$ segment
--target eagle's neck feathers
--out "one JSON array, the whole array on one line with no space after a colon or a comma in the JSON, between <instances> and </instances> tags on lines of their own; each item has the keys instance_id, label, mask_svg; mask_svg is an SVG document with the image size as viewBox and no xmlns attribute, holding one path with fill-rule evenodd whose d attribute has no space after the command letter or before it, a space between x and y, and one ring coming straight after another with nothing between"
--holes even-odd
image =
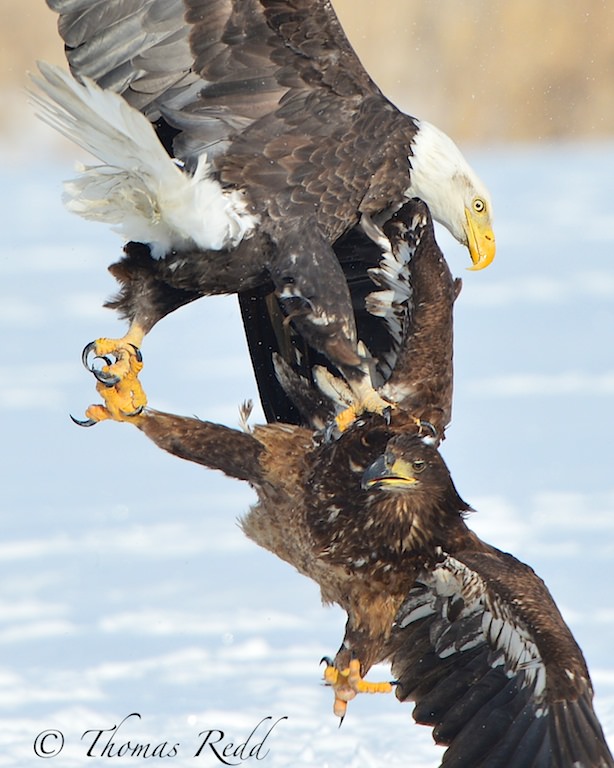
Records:
<instances>
[{"instance_id":1,"label":"eagle's neck feathers","mask_svg":"<svg viewBox=\"0 0 614 768\"><path fill-rule=\"evenodd\" d=\"M378 521L375 527L385 532L381 539L399 556L411 553L414 557L417 553L432 554L438 546L446 546L451 539L466 531L462 517L463 507L452 498L447 498L447 494L438 497L414 491L402 493L393 491L378 494L370 499L367 507L369 516ZM394 535L390 536L390 531L395 531Z\"/></svg>"}]
</instances>

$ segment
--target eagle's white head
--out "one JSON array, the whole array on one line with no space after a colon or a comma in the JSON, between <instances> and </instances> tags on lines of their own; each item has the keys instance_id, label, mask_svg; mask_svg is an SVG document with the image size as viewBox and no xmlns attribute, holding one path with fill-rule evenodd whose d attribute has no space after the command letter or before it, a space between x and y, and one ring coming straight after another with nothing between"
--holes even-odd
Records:
<instances>
[{"instance_id":1,"label":"eagle's white head","mask_svg":"<svg viewBox=\"0 0 614 768\"><path fill-rule=\"evenodd\" d=\"M492 223L492 211L490 197L486 188L469 165L455 143L444 133L428 122L418 121L418 130L411 144L412 154L408 157L411 166L410 186L407 192L408 197L420 197L428 206L434 219L446 227L457 240L468 247L473 264L472 269L481 269L489 265L494 258L496 249Z\"/></svg>"}]
</instances>

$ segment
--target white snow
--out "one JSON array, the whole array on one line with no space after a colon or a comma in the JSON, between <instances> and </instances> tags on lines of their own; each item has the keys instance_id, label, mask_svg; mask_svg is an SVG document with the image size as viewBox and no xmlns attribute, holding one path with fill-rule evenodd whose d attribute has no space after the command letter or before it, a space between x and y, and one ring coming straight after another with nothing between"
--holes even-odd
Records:
<instances>
[{"instance_id":1,"label":"white snow","mask_svg":"<svg viewBox=\"0 0 614 768\"><path fill-rule=\"evenodd\" d=\"M164 762L173 766L220 765L208 746L194 758L207 730L216 729L237 746L267 716L279 721L265 743L264 766L406 766L435 768L441 754L426 728L412 724L410 705L399 705L392 696L363 696L352 702L341 730L333 716L331 693L321 685L320 657L336 652L345 624L341 610L321 607L317 587L242 537L235 521L254 499L248 487L162 453L130 426L106 423L85 431L69 421L97 399L92 378L80 365L81 348L99 335L121 335L124 326L99 306L116 288L105 267L121 255L116 236L63 211L59 188L72 160L30 166L24 152L22 162L9 164L0 181L3 245L0 255L0 432L3 442L0 572L0 766L41 766L32 749L36 736L47 729L61 729L66 743L57 766L89 766L92 731L111 728L135 711L114 736L116 748L127 741L181 746ZM607 733L614 738L614 609L609 571L613 557L614 477L612 472L614 317L614 218L614 144L501 148L476 154L471 160L490 187L496 209L497 259L487 271L466 274L467 253L442 230L440 240L453 270L466 281L456 307L456 397L444 453L461 495L478 510L469 521L481 536L529 563L547 583L585 653L596 689L596 705ZM201 300L165 319L145 341L143 382L152 406L237 425L241 401L257 397L233 297ZM136 766L143 760L126 757L109 762ZM387 679L388 670L373 670L370 679ZM51 750L55 735L42 742Z\"/></svg>"}]
</instances>

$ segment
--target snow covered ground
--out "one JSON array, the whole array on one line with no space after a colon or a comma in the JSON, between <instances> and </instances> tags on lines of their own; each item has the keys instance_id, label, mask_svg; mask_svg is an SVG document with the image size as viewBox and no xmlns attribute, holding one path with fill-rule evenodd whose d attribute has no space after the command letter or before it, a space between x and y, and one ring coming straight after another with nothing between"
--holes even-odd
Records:
<instances>
[{"instance_id":1,"label":"snow covered ground","mask_svg":"<svg viewBox=\"0 0 614 768\"><path fill-rule=\"evenodd\" d=\"M321 608L315 586L243 538L234 521L253 500L248 487L160 452L132 427L107 423L86 431L71 424L95 398L94 381L80 366L81 347L99 335L121 335L123 326L101 304L115 289L105 267L120 254L120 240L102 226L81 221L62 210L60 180L71 173L67 157L38 164L5 155L0 188L3 242L0 258L0 434L2 438L0 576L0 766L40 765L34 750L51 752L65 739L58 766L85 766L106 756L113 764L138 765L145 759L127 757L124 743L147 745L175 766L220 765L211 745L238 753L228 761L278 766L405 766L435 768L441 754L427 730L412 723L411 708L390 697L358 697L340 730L331 711L331 693L320 684L319 658L337 650L344 624L341 610ZM470 158L490 187L496 204L497 260L485 273L466 273L467 255L443 233L440 239L454 272L466 282L456 310L456 387L454 416L443 451L461 495L478 510L470 522L482 537L531 564L547 583L587 657L596 690L596 707L614 742L614 606L611 570L614 552L614 488L612 438L614 423L614 144L541 145L480 151ZM234 299L204 299L166 319L145 341L143 382L153 407L237 424L239 402L256 395Z\"/></svg>"}]
</instances>

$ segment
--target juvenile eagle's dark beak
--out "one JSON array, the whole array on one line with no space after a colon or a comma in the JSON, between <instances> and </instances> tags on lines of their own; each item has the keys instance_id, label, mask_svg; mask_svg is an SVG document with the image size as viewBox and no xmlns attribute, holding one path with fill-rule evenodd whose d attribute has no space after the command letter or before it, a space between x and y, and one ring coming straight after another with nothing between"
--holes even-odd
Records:
<instances>
[{"instance_id":1,"label":"juvenile eagle's dark beak","mask_svg":"<svg viewBox=\"0 0 614 768\"><path fill-rule=\"evenodd\" d=\"M370 465L363 473L361 483L361 487L365 490L376 488L397 489L401 489L405 490L419 481L415 478L416 471L412 464L400 458L396 458L388 454L383 454Z\"/></svg>"}]
</instances>

